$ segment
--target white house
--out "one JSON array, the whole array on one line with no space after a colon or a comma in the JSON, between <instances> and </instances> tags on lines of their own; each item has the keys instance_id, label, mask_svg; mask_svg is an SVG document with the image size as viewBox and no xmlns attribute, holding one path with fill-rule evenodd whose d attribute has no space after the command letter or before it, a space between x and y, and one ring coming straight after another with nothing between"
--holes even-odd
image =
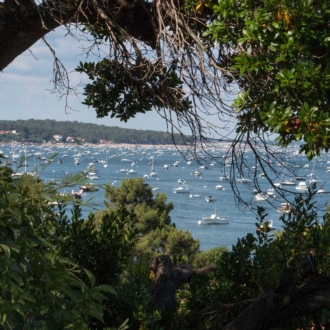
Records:
<instances>
[{"instance_id":1,"label":"white house","mask_svg":"<svg viewBox=\"0 0 330 330\"><path fill-rule=\"evenodd\" d=\"M58 142L62 141L63 137L63 135L61 134L57 134L53 135L53 137L54 138L56 142Z\"/></svg>"}]
</instances>

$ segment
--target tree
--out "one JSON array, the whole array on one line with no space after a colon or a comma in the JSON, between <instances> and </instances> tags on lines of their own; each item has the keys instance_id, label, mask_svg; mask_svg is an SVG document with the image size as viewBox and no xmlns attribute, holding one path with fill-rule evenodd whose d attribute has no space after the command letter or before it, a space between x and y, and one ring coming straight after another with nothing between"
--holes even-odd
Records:
<instances>
[{"instance_id":1,"label":"tree","mask_svg":"<svg viewBox=\"0 0 330 330\"><path fill-rule=\"evenodd\" d=\"M112 218L119 212L122 216L122 222L129 221L129 214L134 214L134 222L128 227L138 234L134 246L130 244L130 261L122 272L114 270L119 276L120 280L118 285L113 284L120 297L113 299L114 303L108 303L112 320L116 316L119 325L125 318L118 315L125 315L130 319L129 324L138 328L145 324L158 324L164 321L162 316L155 307L151 292L154 284L149 277L149 264L152 257L170 254L174 262L191 262L199 248L199 241L193 238L191 233L176 229L175 225L171 223L170 212L173 208L173 203L166 204L167 197L163 192L153 196L152 187L145 183L142 178L123 179L119 187L107 186L105 195L107 199L106 203L107 209L100 211L89 223L94 225L99 223L100 219ZM113 256L113 249L106 249L95 259L93 251L90 255L92 265L89 269L99 268L99 272L93 271L95 274L99 273L103 279L108 277L101 272L107 273L112 272L113 266L108 271L104 271L104 265L98 266L108 253ZM81 250L95 250L87 244L87 248L74 249L81 256ZM113 238L107 236L105 241L118 241L115 234ZM114 231L120 235L124 230ZM109 322L111 318L107 316L108 324L113 325ZM82 260L87 260L86 256L82 256ZM72 247L63 249L71 251ZM172 303L175 296L171 296ZM112 227L111 220L108 225ZM113 262L118 254L116 253Z\"/></svg>"},{"instance_id":2,"label":"tree","mask_svg":"<svg viewBox=\"0 0 330 330\"><path fill-rule=\"evenodd\" d=\"M172 224L169 214L173 209L173 202L166 204L167 198L164 193L158 193L155 197L153 196L152 187L148 184L141 178L128 178L121 181L120 187L108 186L106 188L105 196L110 202L106 202L106 206L110 209L115 209L124 205L137 216L137 227L141 235L143 235L153 230L161 229Z\"/></svg>"},{"instance_id":3,"label":"tree","mask_svg":"<svg viewBox=\"0 0 330 330\"><path fill-rule=\"evenodd\" d=\"M330 73L329 56L330 47L329 38L329 21L330 15L327 1L240 1L239 4L233 1L227 0L218 3L210 2L216 18L212 21L206 34L212 37L215 42L219 42L222 49L230 49L230 54L222 65L231 69L235 82L239 85L240 92L233 105L238 115L238 123L237 132L242 140L250 140L253 133L261 139L265 132L278 134L277 140L281 146L287 146L293 141L302 141L301 150L310 159L319 154L321 150L328 151L330 141L329 128L330 123L328 106L329 102Z\"/></svg>"},{"instance_id":4,"label":"tree","mask_svg":"<svg viewBox=\"0 0 330 330\"><path fill-rule=\"evenodd\" d=\"M141 239L140 239L135 248L138 253L144 255L156 256L159 255L172 255L176 262L188 262L192 261L193 257L199 249L199 239L194 239L189 231L180 230L170 226L166 226L164 227L155 229L149 232Z\"/></svg>"},{"instance_id":5,"label":"tree","mask_svg":"<svg viewBox=\"0 0 330 330\"><path fill-rule=\"evenodd\" d=\"M73 261L78 266L89 271L80 275L81 279L86 281L91 276L94 281L94 285L102 287L110 285L120 294L125 291L127 285L122 281L123 273L126 273L131 258L132 250L138 238L138 232L135 227L136 219L133 213L128 211L124 208L119 208L115 212L109 213L103 212L102 218L92 213L89 214L88 219L84 219L81 214L80 205L75 205L72 211L72 218L66 216L65 208L60 207L60 212L61 218L59 231L61 234L62 239L57 245L57 250L58 254ZM124 323L131 315L122 308L121 296L114 296L109 293L104 293L107 299L103 302L102 321L98 320L91 320L89 323L89 329L99 329L105 327L117 327Z\"/></svg>"},{"instance_id":6,"label":"tree","mask_svg":"<svg viewBox=\"0 0 330 330\"><path fill-rule=\"evenodd\" d=\"M31 329L66 329L70 328L87 329L90 321L95 318L102 322L103 302L105 298L105 292L115 295L114 289L107 285L95 285L94 278L90 271L79 266L71 259L61 256L58 246L63 239L58 220L58 215L54 210L52 204L48 204L50 196L46 193L47 187L41 180L29 175L25 175L17 179L12 178L13 171L6 166L0 166L0 203L1 207L0 222L1 231L0 248L0 255L1 273L0 277L1 289L0 323L2 329L14 329L18 328Z\"/></svg>"},{"instance_id":7,"label":"tree","mask_svg":"<svg viewBox=\"0 0 330 330\"><path fill-rule=\"evenodd\" d=\"M224 329L266 329L278 327L283 328L287 326L296 327L311 328L312 322L316 328L329 323L329 319L327 315L328 303L329 260L328 256L329 246L325 242L329 228L329 218L327 213L320 221L317 215L315 202L312 201L314 193L310 191L308 197L303 201L298 197L294 206L294 211L287 216L281 216L284 226L283 231L274 237L270 237L263 210L259 210L259 222L257 226L257 237L250 234L238 242L231 252L224 254L223 267L224 277L228 277L238 285L233 286L239 293L240 299L245 300L250 296L260 295L243 312ZM242 260L238 266L237 260ZM233 292L233 298L238 296Z\"/></svg>"},{"instance_id":8,"label":"tree","mask_svg":"<svg viewBox=\"0 0 330 330\"><path fill-rule=\"evenodd\" d=\"M108 209L100 212L100 215L125 206L130 211L134 213L136 217L136 227L139 233L139 239L134 248L135 257L138 259L143 256L147 256L151 257L164 254L169 254L173 256L176 262L188 262L192 260L194 255L199 249L199 240L192 237L191 233L176 229L175 224L171 222L170 212L174 209L172 202L166 204L167 196L163 193L157 193L155 197L153 196L152 187L145 183L142 178L130 178L122 180L120 187L107 186L105 196L110 202L106 202Z\"/></svg>"}]
</instances>

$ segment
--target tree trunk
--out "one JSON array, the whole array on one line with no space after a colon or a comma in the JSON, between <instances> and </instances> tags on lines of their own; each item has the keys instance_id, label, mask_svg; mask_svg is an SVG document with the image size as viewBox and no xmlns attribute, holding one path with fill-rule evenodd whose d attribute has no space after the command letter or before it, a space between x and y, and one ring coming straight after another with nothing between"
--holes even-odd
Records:
<instances>
[{"instance_id":1,"label":"tree trunk","mask_svg":"<svg viewBox=\"0 0 330 330\"><path fill-rule=\"evenodd\" d=\"M171 313L175 313L175 293L177 289L181 284L186 283L192 278L194 274L199 273L208 273L216 270L217 266L213 265L198 269L196 269L191 266L186 264L182 264L178 266L173 266L171 259L168 255L163 255L153 259L150 265L150 270L154 273L155 277L154 298L156 305L157 309L163 311Z\"/></svg>"}]
</instances>

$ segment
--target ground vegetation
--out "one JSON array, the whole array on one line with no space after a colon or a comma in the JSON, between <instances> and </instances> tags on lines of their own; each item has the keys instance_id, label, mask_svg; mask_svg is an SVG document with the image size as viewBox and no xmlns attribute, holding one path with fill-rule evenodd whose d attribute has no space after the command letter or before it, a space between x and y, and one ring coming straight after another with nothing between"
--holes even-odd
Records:
<instances>
[{"instance_id":1,"label":"ground vegetation","mask_svg":"<svg viewBox=\"0 0 330 330\"><path fill-rule=\"evenodd\" d=\"M255 231L239 239L230 250L222 247L200 252L198 241L192 238L190 233L175 228L169 215L174 205L167 203L165 194L153 194L152 189L140 179L125 179L118 188L107 187L105 209L97 213L91 212L87 218L81 214L85 202L56 194L56 188L29 174L16 178L12 177L12 170L6 166L1 166L1 228L0 256L3 269L0 278L2 284L1 325L6 330L14 327L49 329L63 329L73 327L80 329L132 328L159 329L297 329L309 329L313 326L327 326L329 322L328 306L329 302L329 217L328 212L322 217L314 201L314 190L303 201L300 197L291 207L291 212L282 216L283 231L274 233L268 226L265 210L259 209ZM170 285L171 290L164 290L164 286Z\"/></svg>"}]
</instances>

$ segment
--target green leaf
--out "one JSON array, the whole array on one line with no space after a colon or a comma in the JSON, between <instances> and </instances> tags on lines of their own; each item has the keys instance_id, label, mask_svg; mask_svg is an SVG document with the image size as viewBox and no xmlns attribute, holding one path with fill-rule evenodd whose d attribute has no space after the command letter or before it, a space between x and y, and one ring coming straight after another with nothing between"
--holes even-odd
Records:
<instances>
[{"instance_id":1,"label":"green leaf","mask_svg":"<svg viewBox=\"0 0 330 330\"><path fill-rule=\"evenodd\" d=\"M115 290L110 286L105 284L101 284L94 288L101 292L104 292L112 294L116 296L118 296Z\"/></svg>"},{"instance_id":2,"label":"green leaf","mask_svg":"<svg viewBox=\"0 0 330 330\"><path fill-rule=\"evenodd\" d=\"M6 313L2 313L0 314L1 320L1 324L4 324L6 322L7 318L7 314Z\"/></svg>"},{"instance_id":3,"label":"green leaf","mask_svg":"<svg viewBox=\"0 0 330 330\"><path fill-rule=\"evenodd\" d=\"M89 315L97 319L103 323L104 321L103 322L103 317L102 313L101 313L95 309L92 309L88 311L88 315Z\"/></svg>"},{"instance_id":4,"label":"green leaf","mask_svg":"<svg viewBox=\"0 0 330 330\"><path fill-rule=\"evenodd\" d=\"M95 281L96 283L95 277L92 273L92 272L85 268L83 268L83 269L87 276L90 282L92 289L95 285Z\"/></svg>"},{"instance_id":5,"label":"green leaf","mask_svg":"<svg viewBox=\"0 0 330 330\"><path fill-rule=\"evenodd\" d=\"M10 247L8 245L4 244L0 244L0 247L3 252L8 256L6 257L10 257L11 251Z\"/></svg>"}]
</instances>

